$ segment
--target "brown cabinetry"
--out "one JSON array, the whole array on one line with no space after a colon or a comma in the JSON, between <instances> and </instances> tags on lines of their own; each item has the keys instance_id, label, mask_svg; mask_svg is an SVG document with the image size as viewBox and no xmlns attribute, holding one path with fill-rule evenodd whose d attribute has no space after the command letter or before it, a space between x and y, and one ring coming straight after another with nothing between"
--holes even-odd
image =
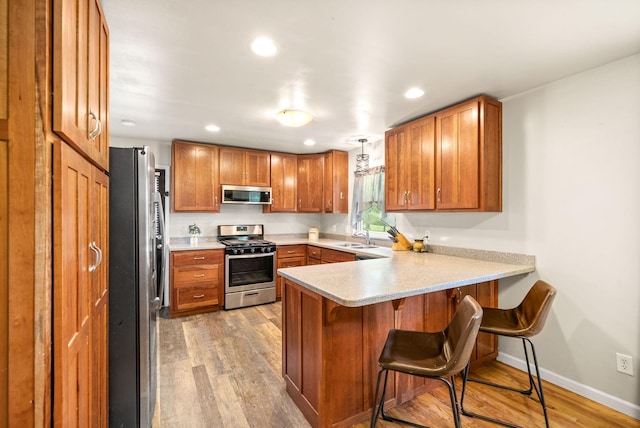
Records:
<instances>
[{"instance_id":1,"label":"brown cabinetry","mask_svg":"<svg viewBox=\"0 0 640 428\"><path fill-rule=\"evenodd\" d=\"M355 254L348 252L315 246L313 245L308 245L307 250L307 262L309 265L316 264L321 264L351 261L355 261Z\"/></svg>"},{"instance_id":2,"label":"brown cabinetry","mask_svg":"<svg viewBox=\"0 0 640 428\"><path fill-rule=\"evenodd\" d=\"M172 170L171 189L173 211L180 212L220 212L220 188L218 180L218 147L213 145L185 142L174 140L172 144Z\"/></svg>"},{"instance_id":3,"label":"brown cabinetry","mask_svg":"<svg viewBox=\"0 0 640 428\"><path fill-rule=\"evenodd\" d=\"M286 245L277 247L277 269L284 268L302 266L306 265L306 261L307 245L302 244L298 245ZM276 298L280 300L281 296L282 284L284 280L283 276L278 276L276 286Z\"/></svg>"},{"instance_id":4,"label":"brown cabinetry","mask_svg":"<svg viewBox=\"0 0 640 428\"><path fill-rule=\"evenodd\" d=\"M272 205L265 205L264 212L297 212L297 156L293 154L271 153L270 161L271 165L270 170L271 176L272 198Z\"/></svg>"},{"instance_id":5,"label":"brown cabinetry","mask_svg":"<svg viewBox=\"0 0 640 428\"><path fill-rule=\"evenodd\" d=\"M224 250L192 250L171 252L170 259L170 313L171 317L210 311L222 307L224 303Z\"/></svg>"},{"instance_id":6,"label":"brown cabinetry","mask_svg":"<svg viewBox=\"0 0 640 428\"><path fill-rule=\"evenodd\" d=\"M442 211L501 211L502 166L501 103L486 96L481 96L400 126L386 132L385 137L385 203L387 211L433 210Z\"/></svg>"},{"instance_id":7,"label":"brown cabinetry","mask_svg":"<svg viewBox=\"0 0 640 428\"><path fill-rule=\"evenodd\" d=\"M437 113L436 144L436 197L438 210L501 211L502 167L502 147L501 126L502 108L501 103L488 97L482 96Z\"/></svg>"},{"instance_id":8,"label":"brown cabinetry","mask_svg":"<svg viewBox=\"0 0 640 428\"><path fill-rule=\"evenodd\" d=\"M333 150L324 154L324 212L329 213L348 213L348 152Z\"/></svg>"},{"instance_id":9,"label":"brown cabinetry","mask_svg":"<svg viewBox=\"0 0 640 428\"><path fill-rule=\"evenodd\" d=\"M324 206L323 200L324 164L324 154L315 154L313 155L299 155L297 163L298 167L297 180L298 212L323 212Z\"/></svg>"},{"instance_id":10,"label":"brown cabinetry","mask_svg":"<svg viewBox=\"0 0 640 428\"><path fill-rule=\"evenodd\" d=\"M385 179L385 202L387 211L428 210L435 209L435 116L429 116L395 129L388 131L385 136L385 154L386 158Z\"/></svg>"},{"instance_id":11,"label":"brown cabinetry","mask_svg":"<svg viewBox=\"0 0 640 428\"><path fill-rule=\"evenodd\" d=\"M55 426L107 426L108 414L108 273L108 177L77 152L65 143L56 140L54 147L54 191L53 195L54 239L53 337L54 367L53 417Z\"/></svg>"},{"instance_id":12,"label":"brown cabinetry","mask_svg":"<svg viewBox=\"0 0 640 428\"><path fill-rule=\"evenodd\" d=\"M103 169L108 170L109 154L108 128L109 32L99 0L55 0L53 7L53 130L69 144L87 156L97 165Z\"/></svg>"},{"instance_id":13,"label":"brown cabinetry","mask_svg":"<svg viewBox=\"0 0 640 428\"><path fill-rule=\"evenodd\" d=\"M270 186L270 153L261 151L241 149L225 147L220 147L220 183L224 185Z\"/></svg>"}]
</instances>

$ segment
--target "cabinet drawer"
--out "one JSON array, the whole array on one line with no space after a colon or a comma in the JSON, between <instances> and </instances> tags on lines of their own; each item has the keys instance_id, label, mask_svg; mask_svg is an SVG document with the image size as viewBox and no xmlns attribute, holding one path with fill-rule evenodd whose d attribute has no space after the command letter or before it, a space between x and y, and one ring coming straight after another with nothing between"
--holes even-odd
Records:
<instances>
[{"instance_id":1,"label":"cabinet drawer","mask_svg":"<svg viewBox=\"0 0 640 428\"><path fill-rule=\"evenodd\" d=\"M206 306L218 305L218 291L216 287L191 287L189 288L182 288L176 291L176 306L178 311Z\"/></svg>"},{"instance_id":2,"label":"cabinet drawer","mask_svg":"<svg viewBox=\"0 0 640 428\"><path fill-rule=\"evenodd\" d=\"M281 246L277 247L277 255L278 259L285 258L296 257L300 256L305 257L306 255L306 245L287 245L285 246Z\"/></svg>"},{"instance_id":3,"label":"cabinet drawer","mask_svg":"<svg viewBox=\"0 0 640 428\"><path fill-rule=\"evenodd\" d=\"M355 254L347 252L335 250L327 249L323 249L322 254L322 259L321 259L323 263L332 263L350 261L355 261Z\"/></svg>"},{"instance_id":4,"label":"cabinet drawer","mask_svg":"<svg viewBox=\"0 0 640 428\"><path fill-rule=\"evenodd\" d=\"M174 287L177 288L187 287L191 284L198 283L217 282L219 273L219 265L200 265L198 266L176 267L173 268L173 273Z\"/></svg>"},{"instance_id":5,"label":"cabinet drawer","mask_svg":"<svg viewBox=\"0 0 640 428\"><path fill-rule=\"evenodd\" d=\"M220 250L200 250L176 251L171 253L172 260L174 267L179 266L198 265L223 264L224 252L221 248Z\"/></svg>"},{"instance_id":6,"label":"cabinet drawer","mask_svg":"<svg viewBox=\"0 0 640 428\"><path fill-rule=\"evenodd\" d=\"M305 257L303 256L301 257L279 258L277 262L277 267L280 268L286 268L291 267L304 266L305 264Z\"/></svg>"},{"instance_id":7,"label":"cabinet drawer","mask_svg":"<svg viewBox=\"0 0 640 428\"><path fill-rule=\"evenodd\" d=\"M309 258L316 259L320 259L322 258L323 250L322 248L309 245L307 249L307 257Z\"/></svg>"}]
</instances>

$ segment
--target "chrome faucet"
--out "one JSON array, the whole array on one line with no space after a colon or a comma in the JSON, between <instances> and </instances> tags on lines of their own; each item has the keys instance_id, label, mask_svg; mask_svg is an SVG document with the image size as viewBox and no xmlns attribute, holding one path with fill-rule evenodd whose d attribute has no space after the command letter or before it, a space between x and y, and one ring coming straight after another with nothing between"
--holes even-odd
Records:
<instances>
[{"instance_id":1,"label":"chrome faucet","mask_svg":"<svg viewBox=\"0 0 640 428\"><path fill-rule=\"evenodd\" d=\"M361 237L365 238L365 244L367 245L371 245L371 241L368 230L364 230L366 231L360 231L353 233L353 236L356 237Z\"/></svg>"}]
</instances>

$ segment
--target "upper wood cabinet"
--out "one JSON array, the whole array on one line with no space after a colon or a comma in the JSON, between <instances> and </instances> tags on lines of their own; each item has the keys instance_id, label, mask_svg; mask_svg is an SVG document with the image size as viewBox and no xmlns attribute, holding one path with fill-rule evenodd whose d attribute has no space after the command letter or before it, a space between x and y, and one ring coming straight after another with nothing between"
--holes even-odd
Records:
<instances>
[{"instance_id":1,"label":"upper wood cabinet","mask_svg":"<svg viewBox=\"0 0 640 428\"><path fill-rule=\"evenodd\" d=\"M333 150L324 154L324 212L329 213L348 213L348 152Z\"/></svg>"},{"instance_id":2,"label":"upper wood cabinet","mask_svg":"<svg viewBox=\"0 0 640 428\"><path fill-rule=\"evenodd\" d=\"M264 205L264 212L297 212L297 156L293 154L271 153L270 162L272 197L272 205Z\"/></svg>"},{"instance_id":3,"label":"upper wood cabinet","mask_svg":"<svg viewBox=\"0 0 640 428\"><path fill-rule=\"evenodd\" d=\"M108 170L109 154L108 132L109 32L99 0L55 0L53 8L53 50L53 130L68 143L87 156L102 169Z\"/></svg>"},{"instance_id":4,"label":"upper wood cabinet","mask_svg":"<svg viewBox=\"0 0 640 428\"><path fill-rule=\"evenodd\" d=\"M172 144L172 162L171 197L173 211L220 212L220 188L218 180L218 147L212 145L186 142L174 140Z\"/></svg>"},{"instance_id":5,"label":"upper wood cabinet","mask_svg":"<svg viewBox=\"0 0 640 428\"><path fill-rule=\"evenodd\" d=\"M324 154L316 154L312 155L299 155L297 163L298 165L297 184L298 202L298 212L323 212L324 204L323 197L324 167L323 169L324 159Z\"/></svg>"},{"instance_id":6,"label":"upper wood cabinet","mask_svg":"<svg viewBox=\"0 0 640 428\"><path fill-rule=\"evenodd\" d=\"M385 135L385 157L386 161L385 176L385 197L386 211L425 210L435 209L435 128L436 120L435 116L429 116L389 131Z\"/></svg>"},{"instance_id":7,"label":"upper wood cabinet","mask_svg":"<svg viewBox=\"0 0 640 428\"><path fill-rule=\"evenodd\" d=\"M502 168L501 103L486 96L481 96L400 126L386 132L385 137L386 172L385 177L385 203L387 211L433 210L442 211L502 211Z\"/></svg>"},{"instance_id":8,"label":"upper wood cabinet","mask_svg":"<svg viewBox=\"0 0 640 428\"><path fill-rule=\"evenodd\" d=\"M220 147L220 184L233 185L267 186L271 186L270 167L270 153L261 151L224 147Z\"/></svg>"},{"instance_id":9,"label":"upper wood cabinet","mask_svg":"<svg viewBox=\"0 0 640 428\"><path fill-rule=\"evenodd\" d=\"M449 108L437 114L436 143L436 201L439 210L502 211L502 107L501 103L486 96L482 96Z\"/></svg>"}]
</instances>

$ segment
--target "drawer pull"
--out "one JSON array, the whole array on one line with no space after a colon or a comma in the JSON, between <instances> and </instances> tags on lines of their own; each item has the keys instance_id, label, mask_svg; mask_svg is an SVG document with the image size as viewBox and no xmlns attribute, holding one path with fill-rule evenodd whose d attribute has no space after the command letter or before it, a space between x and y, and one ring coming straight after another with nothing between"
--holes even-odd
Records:
<instances>
[{"instance_id":1,"label":"drawer pull","mask_svg":"<svg viewBox=\"0 0 640 428\"><path fill-rule=\"evenodd\" d=\"M196 278L200 278L205 277L205 274L194 274L193 277Z\"/></svg>"},{"instance_id":2,"label":"drawer pull","mask_svg":"<svg viewBox=\"0 0 640 428\"><path fill-rule=\"evenodd\" d=\"M203 256L199 256L201 257L193 257L193 260L203 260L206 258Z\"/></svg>"},{"instance_id":3,"label":"drawer pull","mask_svg":"<svg viewBox=\"0 0 640 428\"><path fill-rule=\"evenodd\" d=\"M199 294L201 295L194 295L193 298L195 299L199 299L205 297L205 295L203 294Z\"/></svg>"},{"instance_id":4,"label":"drawer pull","mask_svg":"<svg viewBox=\"0 0 640 428\"><path fill-rule=\"evenodd\" d=\"M296 252L295 250L288 250L287 252L288 254L292 254Z\"/></svg>"}]
</instances>

